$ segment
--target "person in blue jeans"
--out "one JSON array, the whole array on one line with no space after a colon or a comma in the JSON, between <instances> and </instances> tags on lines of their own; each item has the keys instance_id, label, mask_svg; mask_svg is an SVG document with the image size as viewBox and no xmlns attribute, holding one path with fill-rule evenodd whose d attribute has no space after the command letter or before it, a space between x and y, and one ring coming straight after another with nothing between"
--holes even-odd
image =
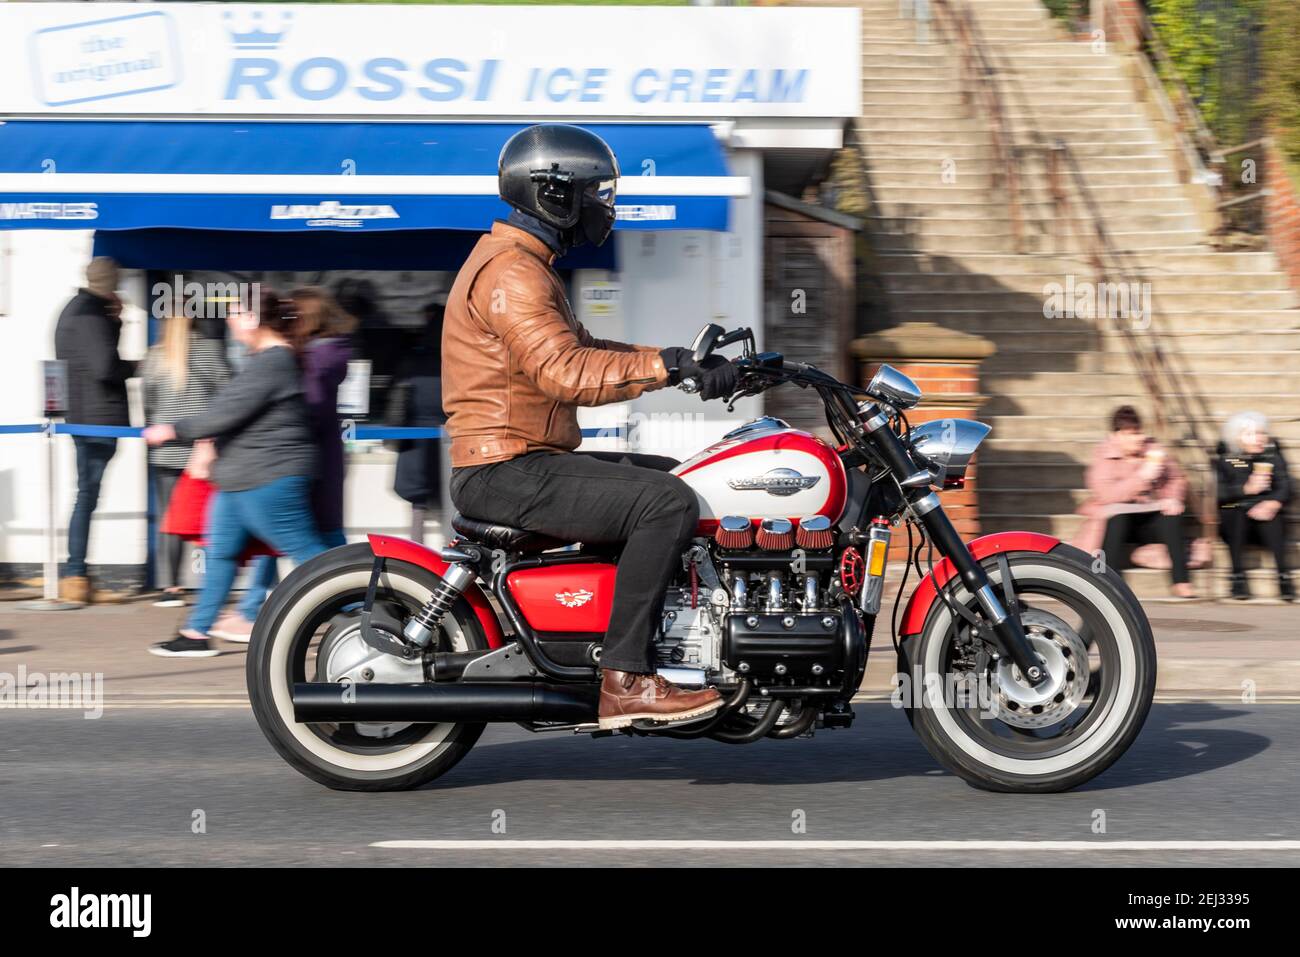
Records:
<instances>
[{"instance_id":1,"label":"person in blue jeans","mask_svg":"<svg viewBox=\"0 0 1300 957\"><path fill-rule=\"evenodd\" d=\"M110 437L73 435L76 461L77 489L74 506L68 529L68 560L65 567L66 579L87 579L86 559L92 515L97 506L104 474L116 451L117 439ZM71 596L71 600L86 602L88 598L81 593Z\"/></svg>"},{"instance_id":2,"label":"person in blue jeans","mask_svg":"<svg viewBox=\"0 0 1300 957\"><path fill-rule=\"evenodd\" d=\"M352 353L351 337L357 321L343 311L326 291L318 287L302 287L289 295L295 319L290 336L300 362L310 430L316 449L316 463L310 496L313 515L325 544L329 549L346 544L343 518L344 452L337 409L339 388L346 377ZM258 611L278 581L277 561L274 556L261 556L253 562L249 585L236 611L220 617L209 631L211 636L234 642L249 642Z\"/></svg>"},{"instance_id":3,"label":"person in blue jeans","mask_svg":"<svg viewBox=\"0 0 1300 957\"><path fill-rule=\"evenodd\" d=\"M120 358L118 347L121 330L122 302L118 296L119 268L113 260L100 256L92 260L86 271L87 285L74 296L59 316L55 336L55 357L67 363L68 406L67 422L79 425L123 426L130 425L126 381L137 374L137 363ZM102 479L117 446L115 437L73 436L77 471L77 495L68 528L68 557L60 588L62 599L78 603L89 603L95 598L86 563L92 516L98 504Z\"/></svg>"},{"instance_id":4,"label":"person in blue jeans","mask_svg":"<svg viewBox=\"0 0 1300 957\"><path fill-rule=\"evenodd\" d=\"M261 290L259 312L233 308L228 321L233 335L245 346L250 356L241 371L220 391L206 412L180 419L171 425L150 425L143 434L150 446L176 440L191 442L205 438L215 439L217 458L211 475L217 487L207 518L204 580L195 608L175 638L151 646L150 653L167 657L206 657L218 654L208 635L231 591L242 556L255 539L300 564L326 549L311 512L310 493L316 458L299 365L288 338L293 319L273 292Z\"/></svg>"}]
</instances>

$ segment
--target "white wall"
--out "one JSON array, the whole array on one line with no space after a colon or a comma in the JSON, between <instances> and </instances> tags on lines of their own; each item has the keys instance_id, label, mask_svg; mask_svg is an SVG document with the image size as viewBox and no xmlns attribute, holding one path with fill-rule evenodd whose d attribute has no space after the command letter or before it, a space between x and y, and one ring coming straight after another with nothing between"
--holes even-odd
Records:
<instances>
[{"instance_id":1,"label":"white wall","mask_svg":"<svg viewBox=\"0 0 1300 957\"><path fill-rule=\"evenodd\" d=\"M93 234L88 231L24 230L9 232L10 269L9 313L0 318L0 421L9 424L39 421L41 394L40 361L54 357L54 330L59 313L84 280L84 269L90 258ZM45 558L44 537L46 490L44 437L37 435L0 435L0 562L40 563ZM92 530L88 559L93 564L137 564L145 561L146 474L143 446L138 440L119 440L119 450L107 470ZM125 359L143 356L146 339L143 276L126 271L122 290L127 301L120 350ZM75 457L70 437L56 439L56 519L59 526L58 557L66 560L66 527L75 495ZM140 424L138 395L133 395L133 424Z\"/></svg>"}]
</instances>

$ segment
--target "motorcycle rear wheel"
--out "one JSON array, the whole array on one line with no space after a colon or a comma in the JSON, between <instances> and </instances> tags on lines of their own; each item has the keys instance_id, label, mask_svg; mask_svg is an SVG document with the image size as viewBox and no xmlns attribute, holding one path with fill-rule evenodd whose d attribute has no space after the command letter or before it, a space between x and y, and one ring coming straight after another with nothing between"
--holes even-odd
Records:
<instances>
[{"instance_id":1,"label":"motorcycle rear wheel","mask_svg":"<svg viewBox=\"0 0 1300 957\"><path fill-rule=\"evenodd\" d=\"M1156 651L1147 618L1135 596L1118 574L1108 568L1093 569L1091 556L1069 546L1060 546L1049 554L1021 553L1009 556L1008 565L1018 598L1028 610L1022 618L1037 649L1046 651L1061 679L1040 702L1009 663L985 662L983 667L960 673L963 656L948 607L936 600L921 635L904 641L899 656L899 670L907 676L906 714L927 749L947 769L979 789L1019 794L1067 791L1095 777L1120 758L1139 734L1151 706L1156 678ZM952 695L954 675L983 676L988 690L974 706ZM983 563L997 593L1002 594L1001 573L995 559ZM952 593L956 602L977 610L973 596L962 587Z\"/></svg>"},{"instance_id":2,"label":"motorcycle rear wheel","mask_svg":"<svg viewBox=\"0 0 1300 957\"><path fill-rule=\"evenodd\" d=\"M396 731L377 734L374 726L296 723L290 694L294 682L322 680L319 668L307 658L337 636L340 621L346 622L363 601L375 559L368 544L358 543L333 549L299 566L275 590L257 618L247 654L247 681L254 717L277 753L302 774L332 789L354 791L392 791L416 788L448 772L467 754L484 729L484 724L469 722L395 726ZM375 599L401 605L410 615L426 601L439 580L432 572L408 563L389 559ZM438 635L437 651L487 650L488 644L479 621L463 597L454 605Z\"/></svg>"}]
</instances>

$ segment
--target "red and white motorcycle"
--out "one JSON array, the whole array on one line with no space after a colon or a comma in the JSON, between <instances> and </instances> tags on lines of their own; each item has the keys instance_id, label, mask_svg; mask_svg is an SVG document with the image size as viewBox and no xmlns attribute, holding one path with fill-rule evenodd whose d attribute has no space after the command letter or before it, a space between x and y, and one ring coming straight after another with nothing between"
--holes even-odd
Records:
<instances>
[{"instance_id":1,"label":"red and white motorcycle","mask_svg":"<svg viewBox=\"0 0 1300 957\"><path fill-rule=\"evenodd\" d=\"M946 420L910 427L905 414L921 397L912 380L885 365L865 390L773 353L755 353L753 333L708 325L694 343L699 359L730 343L743 343L737 398L787 383L819 393L837 448L770 416L747 422L674 470L699 496L702 519L666 597L655 647L661 673L681 686L715 686L726 698L721 710L694 725L637 725L620 733L741 743L801 737L849 725L881 603L891 535L907 526L907 568L928 571L893 619L898 666L894 699L937 761L978 788L1018 792L1060 791L1094 778L1124 753L1143 727L1156 681L1156 651L1143 609L1119 576L1083 552L1042 533L997 533L963 543L940 503L938 490L962 486L970 459L989 428L975 421ZM416 787L448 771L470 750L488 722L516 722L533 731L568 730L600 736L596 721L599 657L611 607L618 552L560 542L483 518L454 520L458 538L440 552L382 534L328 552L298 567L275 591L259 616L248 653L247 678L256 719L278 753L303 774L334 789L385 790Z\"/></svg>"}]
</instances>

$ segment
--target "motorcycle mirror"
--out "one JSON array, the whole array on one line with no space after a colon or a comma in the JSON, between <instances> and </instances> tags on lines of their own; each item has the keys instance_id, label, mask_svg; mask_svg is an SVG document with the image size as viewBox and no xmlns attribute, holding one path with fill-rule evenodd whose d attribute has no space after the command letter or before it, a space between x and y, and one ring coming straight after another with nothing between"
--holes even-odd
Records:
<instances>
[{"instance_id":1,"label":"motorcycle mirror","mask_svg":"<svg viewBox=\"0 0 1300 957\"><path fill-rule=\"evenodd\" d=\"M708 323L700 330L691 346L694 360L698 363L711 354L719 338L725 334L724 328L716 323Z\"/></svg>"}]
</instances>

